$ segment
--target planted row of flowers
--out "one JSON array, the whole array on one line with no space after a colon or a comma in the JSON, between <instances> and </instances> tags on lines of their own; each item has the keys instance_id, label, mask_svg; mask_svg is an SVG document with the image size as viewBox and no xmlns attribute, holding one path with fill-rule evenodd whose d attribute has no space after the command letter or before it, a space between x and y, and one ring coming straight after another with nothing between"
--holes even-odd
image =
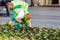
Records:
<instances>
[{"instance_id":1,"label":"planted row of flowers","mask_svg":"<svg viewBox=\"0 0 60 40\"><path fill-rule=\"evenodd\" d=\"M31 27L33 28L27 27L28 28L23 27L19 30L16 30L14 26L2 25L0 25L0 40L60 40L60 29L56 28L57 29L49 28L45 28L35 27Z\"/></svg>"}]
</instances>

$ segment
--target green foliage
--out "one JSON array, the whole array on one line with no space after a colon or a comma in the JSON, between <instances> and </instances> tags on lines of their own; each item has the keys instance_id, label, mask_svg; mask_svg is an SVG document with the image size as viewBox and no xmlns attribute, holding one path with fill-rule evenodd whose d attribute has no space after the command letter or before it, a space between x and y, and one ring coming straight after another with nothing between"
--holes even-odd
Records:
<instances>
[{"instance_id":1,"label":"green foliage","mask_svg":"<svg viewBox=\"0 0 60 40\"><path fill-rule=\"evenodd\" d=\"M35 27L29 28L31 27L24 28L23 26L20 30L16 30L14 26L2 25L0 25L0 39L5 40L15 40L13 39L18 40L60 40L60 29L56 28L57 29L49 28L43 28Z\"/></svg>"}]
</instances>

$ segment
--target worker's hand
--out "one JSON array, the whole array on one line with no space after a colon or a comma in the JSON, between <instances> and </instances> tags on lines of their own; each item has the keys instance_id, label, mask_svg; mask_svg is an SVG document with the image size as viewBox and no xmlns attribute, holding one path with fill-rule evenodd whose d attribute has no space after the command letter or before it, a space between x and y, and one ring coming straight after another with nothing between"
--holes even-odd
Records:
<instances>
[{"instance_id":1,"label":"worker's hand","mask_svg":"<svg viewBox=\"0 0 60 40\"><path fill-rule=\"evenodd\" d=\"M22 22L21 20L20 24L24 24L23 20Z\"/></svg>"},{"instance_id":2,"label":"worker's hand","mask_svg":"<svg viewBox=\"0 0 60 40\"><path fill-rule=\"evenodd\" d=\"M31 24L32 23L29 23L29 27L32 27Z\"/></svg>"}]
</instances>

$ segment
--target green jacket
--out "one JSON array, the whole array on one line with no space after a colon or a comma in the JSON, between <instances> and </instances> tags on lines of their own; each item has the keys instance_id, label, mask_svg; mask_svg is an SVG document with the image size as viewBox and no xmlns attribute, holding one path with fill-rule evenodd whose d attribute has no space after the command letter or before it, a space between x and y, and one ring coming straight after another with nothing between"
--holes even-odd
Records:
<instances>
[{"instance_id":1,"label":"green jacket","mask_svg":"<svg viewBox=\"0 0 60 40\"><path fill-rule=\"evenodd\" d=\"M28 13L29 13L28 8L29 7L27 3L23 1L17 1L19 2L13 1L12 0L13 6L14 4L13 11L15 11L18 15L18 12L22 9L24 9L25 14Z\"/></svg>"}]
</instances>

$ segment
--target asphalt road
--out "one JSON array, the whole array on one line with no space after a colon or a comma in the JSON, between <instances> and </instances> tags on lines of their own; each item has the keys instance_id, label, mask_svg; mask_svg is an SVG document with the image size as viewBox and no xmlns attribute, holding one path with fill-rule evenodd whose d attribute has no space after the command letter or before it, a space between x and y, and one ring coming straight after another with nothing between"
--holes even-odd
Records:
<instances>
[{"instance_id":1,"label":"asphalt road","mask_svg":"<svg viewBox=\"0 0 60 40\"><path fill-rule=\"evenodd\" d=\"M60 28L60 7L33 7L29 8L30 13L31 11L32 17L32 21L31 22L33 27L39 26L42 27L47 27L56 28ZM10 17L0 17L0 24L4 24L10 20Z\"/></svg>"}]
</instances>

